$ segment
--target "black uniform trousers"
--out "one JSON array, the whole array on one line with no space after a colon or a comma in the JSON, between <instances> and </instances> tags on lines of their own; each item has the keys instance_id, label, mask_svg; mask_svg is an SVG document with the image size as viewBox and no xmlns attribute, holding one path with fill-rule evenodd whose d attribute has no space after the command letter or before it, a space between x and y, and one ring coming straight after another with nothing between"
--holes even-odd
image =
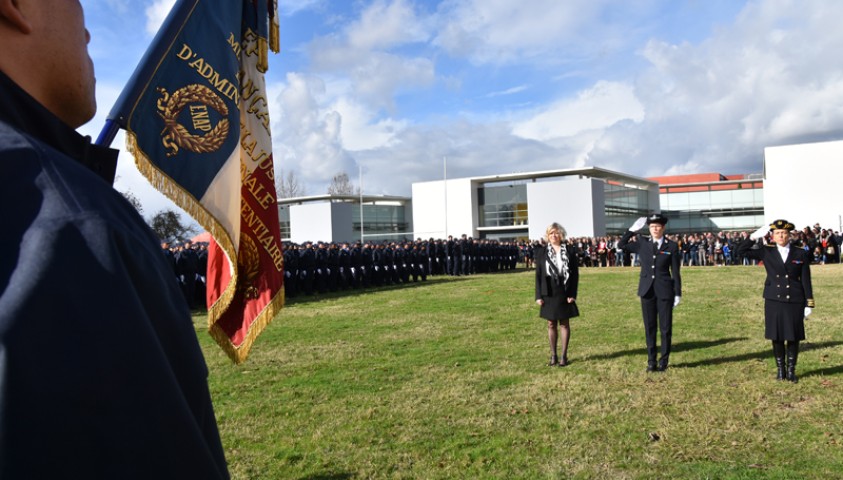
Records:
<instances>
[{"instance_id":1,"label":"black uniform trousers","mask_svg":"<svg viewBox=\"0 0 843 480\"><path fill-rule=\"evenodd\" d=\"M664 298L660 299L655 295L655 291L652 286L645 295L641 296L642 313L644 326L648 358L648 365L654 365L656 362L657 350L656 344L657 328L661 333L661 363L667 364L671 350L672 334L672 316L674 299L670 298Z\"/></svg>"}]
</instances>

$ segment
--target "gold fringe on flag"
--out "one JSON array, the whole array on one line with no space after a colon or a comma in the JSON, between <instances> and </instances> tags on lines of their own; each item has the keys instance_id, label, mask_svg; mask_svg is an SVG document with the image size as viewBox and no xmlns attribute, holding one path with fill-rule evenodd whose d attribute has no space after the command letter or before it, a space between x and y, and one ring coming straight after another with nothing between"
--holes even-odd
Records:
<instances>
[{"instance_id":1,"label":"gold fringe on flag","mask_svg":"<svg viewBox=\"0 0 843 480\"><path fill-rule=\"evenodd\" d=\"M264 73L268 70L268 51L267 40L262 37L258 37L257 41L258 49L258 59L256 67L259 72Z\"/></svg>"},{"instance_id":2,"label":"gold fringe on flag","mask_svg":"<svg viewBox=\"0 0 843 480\"><path fill-rule=\"evenodd\" d=\"M269 44L271 49L274 53L278 53L280 49L279 22L278 15L278 0L269 0L268 6L269 26Z\"/></svg>"},{"instance_id":3,"label":"gold fringe on flag","mask_svg":"<svg viewBox=\"0 0 843 480\"><path fill-rule=\"evenodd\" d=\"M210 325L209 332L211 335L235 364L240 364L246 360L254 343L257 338L268 325L285 304L285 292L283 286L276 294L274 298L268 303L257 317L253 320L243 341L239 347L234 346L229 337L223 329L214 325Z\"/></svg>"},{"instance_id":4,"label":"gold fringe on flag","mask_svg":"<svg viewBox=\"0 0 843 480\"><path fill-rule=\"evenodd\" d=\"M278 53L280 50L280 27L278 18L277 13L271 16L270 22L269 35L269 45L271 49L274 53Z\"/></svg>"},{"instance_id":5,"label":"gold fringe on flag","mask_svg":"<svg viewBox=\"0 0 843 480\"><path fill-rule=\"evenodd\" d=\"M213 319L219 318L229 307L234 297L238 280L237 261L237 251L229 234L200 203L195 197L183 189L171 178L156 167L138 145L136 136L133 132L126 130L126 137L127 149L134 157L137 168L152 185L157 190L161 192L190 215L213 236L215 240L226 254L233 272L230 281L218 299L208 310L209 332L236 363L240 363L233 354L230 339L225 336L225 342L221 342L219 338L215 333Z\"/></svg>"}]
</instances>

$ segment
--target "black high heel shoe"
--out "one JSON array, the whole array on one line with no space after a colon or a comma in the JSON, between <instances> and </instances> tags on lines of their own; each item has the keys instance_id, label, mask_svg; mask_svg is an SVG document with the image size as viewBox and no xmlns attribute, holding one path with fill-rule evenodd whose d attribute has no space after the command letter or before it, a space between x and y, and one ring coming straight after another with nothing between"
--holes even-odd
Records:
<instances>
[{"instance_id":1,"label":"black high heel shoe","mask_svg":"<svg viewBox=\"0 0 843 480\"><path fill-rule=\"evenodd\" d=\"M568 365L568 362L567 355L563 355L558 363L557 367L564 367Z\"/></svg>"},{"instance_id":2,"label":"black high heel shoe","mask_svg":"<svg viewBox=\"0 0 843 480\"><path fill-rule=\"evenodd\" d=\"M556 355L552 355L548 364L546 365L551 366L556 366L558 363L558 358Z\"/></svg>"}]
</instances>

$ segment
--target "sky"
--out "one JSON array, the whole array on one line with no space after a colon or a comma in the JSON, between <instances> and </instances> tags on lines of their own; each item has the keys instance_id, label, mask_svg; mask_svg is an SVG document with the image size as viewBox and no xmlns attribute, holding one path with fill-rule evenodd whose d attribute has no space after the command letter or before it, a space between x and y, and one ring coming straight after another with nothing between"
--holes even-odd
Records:
<instances>
[{"instance_id":1,"label":"sky","mask_svg":"<svg viewBox=\"0 0 843 480\"><path fill-rule=\"evenodd\" d=\"M761 173L765 146L843 139L843 28L843 1L811 0L279 0L281 53L271 56L267 77L276 176L293 172L310 196L325 194L333 176L344 171L366 194L411 195L411 183L454 178L594 166L643 177L714 172L725 174ZM78 131L96 137L121 90L175 0L82 0L91 37L89 51L96 69L98 114ZM121 148L116 189L139 197L147 217L173 205L152 189L135 168L121 132L112 146Z\"/></svg>"}]
</instances>

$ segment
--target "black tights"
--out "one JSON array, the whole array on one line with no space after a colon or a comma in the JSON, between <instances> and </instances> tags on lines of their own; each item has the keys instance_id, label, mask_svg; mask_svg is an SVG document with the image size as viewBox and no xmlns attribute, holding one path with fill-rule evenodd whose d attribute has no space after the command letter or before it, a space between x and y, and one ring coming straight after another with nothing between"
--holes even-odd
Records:
<instances>
[{"instance_id":1,"label":"black tights","mask_svg":"<svg viewBox=\"0 0 843 480\"><path fill-rule=\"evenodd\" d=\"M786 347L784 341L772 341L773 351L776 358L785 358L785 350L787 353L787 357L791 358L795 358L798 356L799 346L799 341L788 341Z\"/></svg>"},{"instance_id":2,"label":"black tights","mask_svg":"<svg viewBox=\"0 0 843 480\"><path fill-rule=\"evenodd\" d=\"M561 328L562 350L562 355L557 357L557 345L559 337L556 320L548 320L548 338L552 357L557 358L567 358L567 353L570 336L570 326L569 319L559 320L558 321L559 330Z\"/></svg>"}]
</instances>

